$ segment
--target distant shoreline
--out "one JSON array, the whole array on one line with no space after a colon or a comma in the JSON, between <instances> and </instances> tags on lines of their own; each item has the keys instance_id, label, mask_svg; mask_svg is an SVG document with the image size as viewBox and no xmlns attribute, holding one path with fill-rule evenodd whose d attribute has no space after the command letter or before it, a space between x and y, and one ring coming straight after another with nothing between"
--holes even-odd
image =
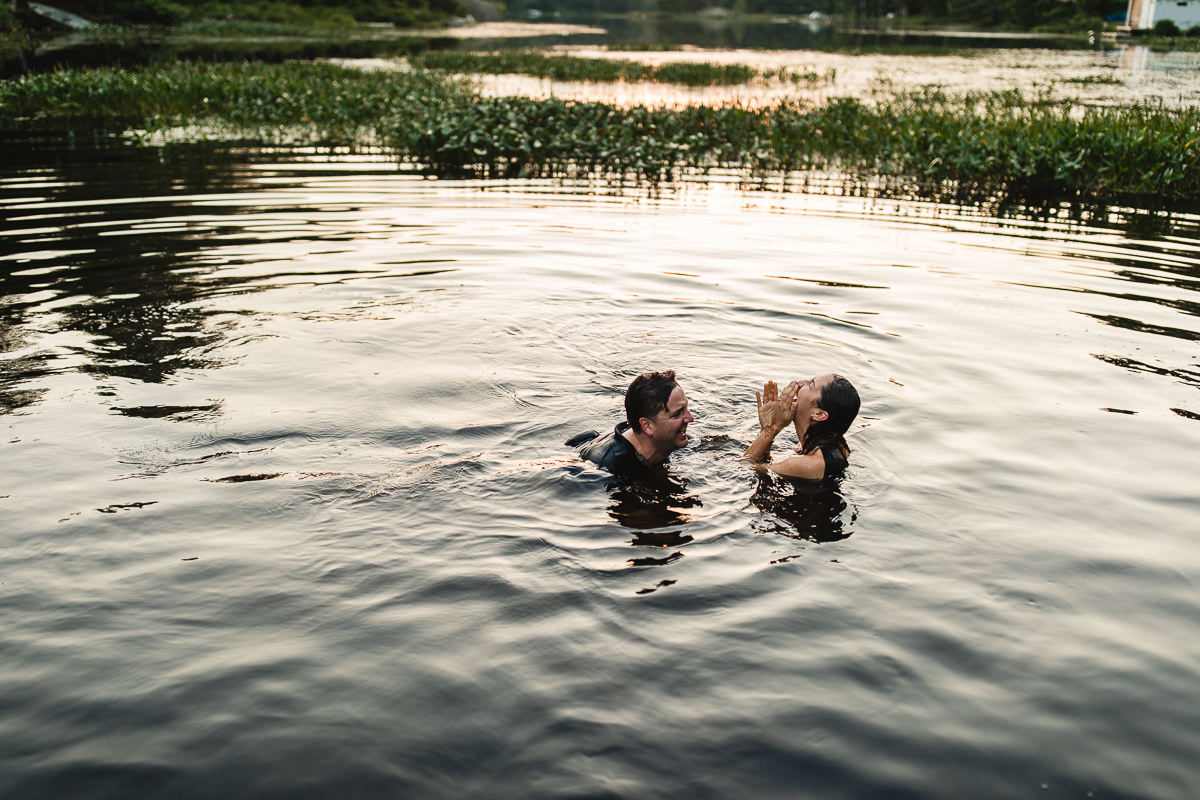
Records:
<instances>
[{"instance_id":1,"label":"distant shoreline","mask_svg":"<svg viewBox=\"0 0 1200 800\"><path fill-rule=\"evenodd\" d=\"M548 36L592 35L602 35L608 33L606 29L594 26L579 24L557 23L488 22L483 22L463 26L439 28L405 29L403 33L410 36L432 36L465 39L488 38L518 38Z\"/></svg>"},{"instance_id":2,"label":"distant shoreline","mask_svg":"<svg viewBox=\"0 0 1200 800\"><path fill-rule=\"evenodd\" d=\"M1028 32L1012 31L978 31L929 29L859 28L857 29L838 29L839 33L855 35L877 35L951 38L1009 40L1048 40L1078 38L1079 34L1075 33Z\"/></svg>"},{"instance_id":3,"label":"distant shoreline","mask_svg":"<svg viewBox=\"0 0 1200 800\"><path fill-rule=\"evenodd\" d=\"M604 28L588 25L568 23L531 23L506 21L502 22L485 22L455 27L414 29L405 31L407 35L426 36L438 36L463 39L480 38L516 38L541 36L602 35L609 32ZM982 31L939 29L865 28L838 29L839 33L854 35L877 35L974 39L1011 40L1051 40L1073 37L1070 33L1005 31Z\"/></svg>"}]
</instances>

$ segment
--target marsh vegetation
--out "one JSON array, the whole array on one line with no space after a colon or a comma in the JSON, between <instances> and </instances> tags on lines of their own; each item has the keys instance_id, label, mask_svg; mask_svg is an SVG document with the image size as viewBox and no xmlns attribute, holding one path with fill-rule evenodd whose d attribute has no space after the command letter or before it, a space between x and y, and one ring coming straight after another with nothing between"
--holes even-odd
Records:
<instances>
[{"instance_id":1,"label":"marsh vegetation","mask_svg":"<svg viewBox=\"0 0 1200 800\"><path fill-rule=\"evenodd\" d=\"M396 72L368 72L315 63L217 65L179 62L137 69L65 70L0 82L0 124L7 128L152 133L184 127L248 140L387 147L413 168L436 175L494 177L570 177L662 181L717 169L738 171L754 178L791 175L813 169L835 170L887 192L930 194L968 200L998 196L1022 202L1088 201L1191 208L1200 201L1200 109L1147 103L1126 107L1077 107L1013 91L953 93L935 89L892 90L867 98L834 97L821 102L783 101L762 108L736 104L658 108L549 98L483 97L468 82L425 68ZM458 71L474 65L497 69L503 56L420 56L415 61ZM587 72L604 62L625 70L624 63L516 55L517 65L561 65Z\"/></svg>"},{"instance_id":2,"label":"marsh vegetation","mask_svg":"<svg viewBox=\"0 0 1200 800\"><path fill-rule=\"evenodd\" d=\"M560 81L627 82L647 81L695 86L731 86L756 81L779 81L814 84L831 80L835 74L831 69L823 72L787 69L760 70L743 64L717 64L701 61L683 61L660 64L649 64L623 59L582 58L570 55L551 55L530 51L473 52L449 50L432 50L414 56L410 61L416 67L455 73L490 74L520 74Z\"/></svg>"}]
</instances>

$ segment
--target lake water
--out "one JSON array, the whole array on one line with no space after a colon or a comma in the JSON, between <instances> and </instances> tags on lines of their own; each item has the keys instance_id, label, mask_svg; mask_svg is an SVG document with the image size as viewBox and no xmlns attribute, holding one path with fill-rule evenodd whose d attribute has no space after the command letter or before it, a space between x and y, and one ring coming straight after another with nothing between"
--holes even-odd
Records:
<instances>
[{"instance_id":1,"label":"lake water","mask_svg":"<svg viewBox=\"0 0 1200 800\"><path fill-rule=\"evenodd\" d=\"M647 190L570 183L425 181L379 156L183 145L138 150L11 143L0 169L0 514L0 795L7 797L997 797L1193 798L1200 790L1200 480L1200 218L1119 213L1076 221L848 195L833 180L806 193L742 186L733 178ZM755 387L830 370L849 376L864 398L848 474L837 489L812 490L762 479L735 458L753 437ZM621 487L562 445L570 435L615 424L628 380L655 367L676 369L697 417L662 486Z\"/></svg>"},{"instance_id":2,"label":"lake water","mask_svg":"<svg viewBox=\"0 0 1200 800\"><path fill-rule=\"evenodd\" d=\"M798 75L815 75L818 79L807 81L771 80L764 85L692 88L646 83L595 85L503 76L488 79L484 86L498 94L548 95L634 104L738 103L744 105L773 105L782 100L822 103L833 97L853 96L869 100L874 91L886 97L897 91L934 87L953 94L971 91L1015 90L1029 97L1041 96L1059 102L1090 106L1121 106L1141 102L1160 103L1172 107L1200 104L1200 52L1155 52L1144 46L1109 46L1083 50L977 49L935 54L899 52L873 55L812 51L685 50L647 53L577 47L560 48L561 52L585 58L621 58L656 64L701 61L749 65L765 74L784 69Z\"/></svg>"},{"instance_id":3,"label":"lake water","mask_svg":"<svg viewBox=\"0 0 1200 800\"><path fill-rule=\"evenodd\" d=\"M966 49L933 54L901 51L870 55L812 50L703 49L691 47L665 51L626 50L574 44L546 48L546 53L588 59L619 59L654 65L700 62L747 65L760 72L760 77L748 85L700 87L648 82L610 82L560 81L515 74L471 76L479 91L487 95L543 97L633 105L661 106L710 105L773 106L783 101L821 105L832 98L852 96L871 103L876 98L890 98L898 92L934 89L953 94L1015 90L1022 95L1080 107L1110 107L1146 103L1176 108L1200 104L1200 52L1157 52L1140 45L1104 45L1091 49ZM358 58L330 58L334 63L366 69L406 69L406 61L400 57ZM776 77L780 71L805 78L800 80Z\"/></svg>"}]
</instances>

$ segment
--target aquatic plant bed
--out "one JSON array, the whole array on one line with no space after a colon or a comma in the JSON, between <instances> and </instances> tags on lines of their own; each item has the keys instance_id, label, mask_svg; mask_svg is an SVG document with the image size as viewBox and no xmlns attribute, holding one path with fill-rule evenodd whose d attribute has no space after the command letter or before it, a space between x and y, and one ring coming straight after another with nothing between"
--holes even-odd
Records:
<instances>
[{"instance_id":1,"label":"aquatic plant bed","mask_svg":"<svg viewBox=\"0 0 1200 800\"><path fill-rule=\"evenodd\" d=\"M783 104L763 109L695 106L682 109L619 108L603 104L515 98L475 99L466 104L431 110L424 128L399 125L395 141L405 153L441 172L507 176L528 174L551 175L581 165L589 169L632 170L650 178L664 178L685 167L737 166L759 173L831 166L941 184L952 182L967 193L991 194L998 190L1025 198L1152 197L1182 201L1200 201L1200 109L1172 110L1154 106L1073 111L1060 105L1031 103L1012 92L952 97L935 92L896 95L888 102L870 105L851 98L838 98L816 107Z\"/></svg>"},{"instance_id":2,"label":"aquatic plant bed","mask_svg":"<svg viewBox=\"0 0 1200 800\"><path fill-rule=\"evenodd\" d=\"M469 97L466 87L435 73L369 73L321 63L238 63L216 64L186 61L140 69L61 70L0 82L0 128L38 126L75 131L137 129L150 132L178 126L223 126L245 137L273 143L282 137L294 141L299 128L309 142L344 144L373 141L385 130L390 135L397 119L410 118L424 107L435 108Z\"/></svg>"},{"instance_id":3,"label":"aquatic plant bed","mask_svg":"<svg viewBox=\"0 0 1200 800\"><path fill-rule=\"evenodd\" d=\"M787 69L761 71L745 65L696 62L680 62L657 65L649 65L629 60L590 58L525 51L489 52L485 53L444 50L424 52L409 59L414 67L457 73L482 74L519 74L563 81L615 82L619 81L672 83L690 86L730 86L744 84L754 80L778 80L796 83L816 83L833 79L833 72L798 71Z\"/></svg>"},{"instance_id":4,"label":"aquatic plant bed","mask_svg":"<svg viewBox=\"0 0 1200 800\"><path fill-rule=\"evenodd\" d=\"M842 97L814 106L785 103L766 108L696 106L678 109L631 108L555 99L482 98L465 84L429 71L365 73L324 64L175 64L142 70L65 71L0 82L0 129L124 130L218 123L266 143L299 136L312 143L387 144L401 158L438 175L489 177L599 176L666 181L686 171L733 167L754 175L832 167L853 175L882 176L907 189L1032 201L1097 200L1147 206L1193 207L1200 202L1200 109L1144 105L1122 108L1075 108L1031 100L1015 92L951 95L933 91L900 93L870 104Z\"/></svg>"}]
</instances>

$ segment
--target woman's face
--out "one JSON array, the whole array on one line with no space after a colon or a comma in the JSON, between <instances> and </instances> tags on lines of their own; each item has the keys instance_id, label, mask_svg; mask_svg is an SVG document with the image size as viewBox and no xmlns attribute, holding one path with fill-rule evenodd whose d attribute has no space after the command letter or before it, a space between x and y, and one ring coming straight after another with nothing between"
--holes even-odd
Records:
<instances>
[{"instance_id":1,"label":"woman's face","mask_svg":"<svg viewBox=\"0 0 1200 800\"><path fill-rule=\"evenodd\" d=\"M803 416L810 416L815 409L819 408L820 399L825 389L834 379L834 375L830 373L801 380L797 396L796 415L797 420Z\"/></svg>"}]
</instances>

